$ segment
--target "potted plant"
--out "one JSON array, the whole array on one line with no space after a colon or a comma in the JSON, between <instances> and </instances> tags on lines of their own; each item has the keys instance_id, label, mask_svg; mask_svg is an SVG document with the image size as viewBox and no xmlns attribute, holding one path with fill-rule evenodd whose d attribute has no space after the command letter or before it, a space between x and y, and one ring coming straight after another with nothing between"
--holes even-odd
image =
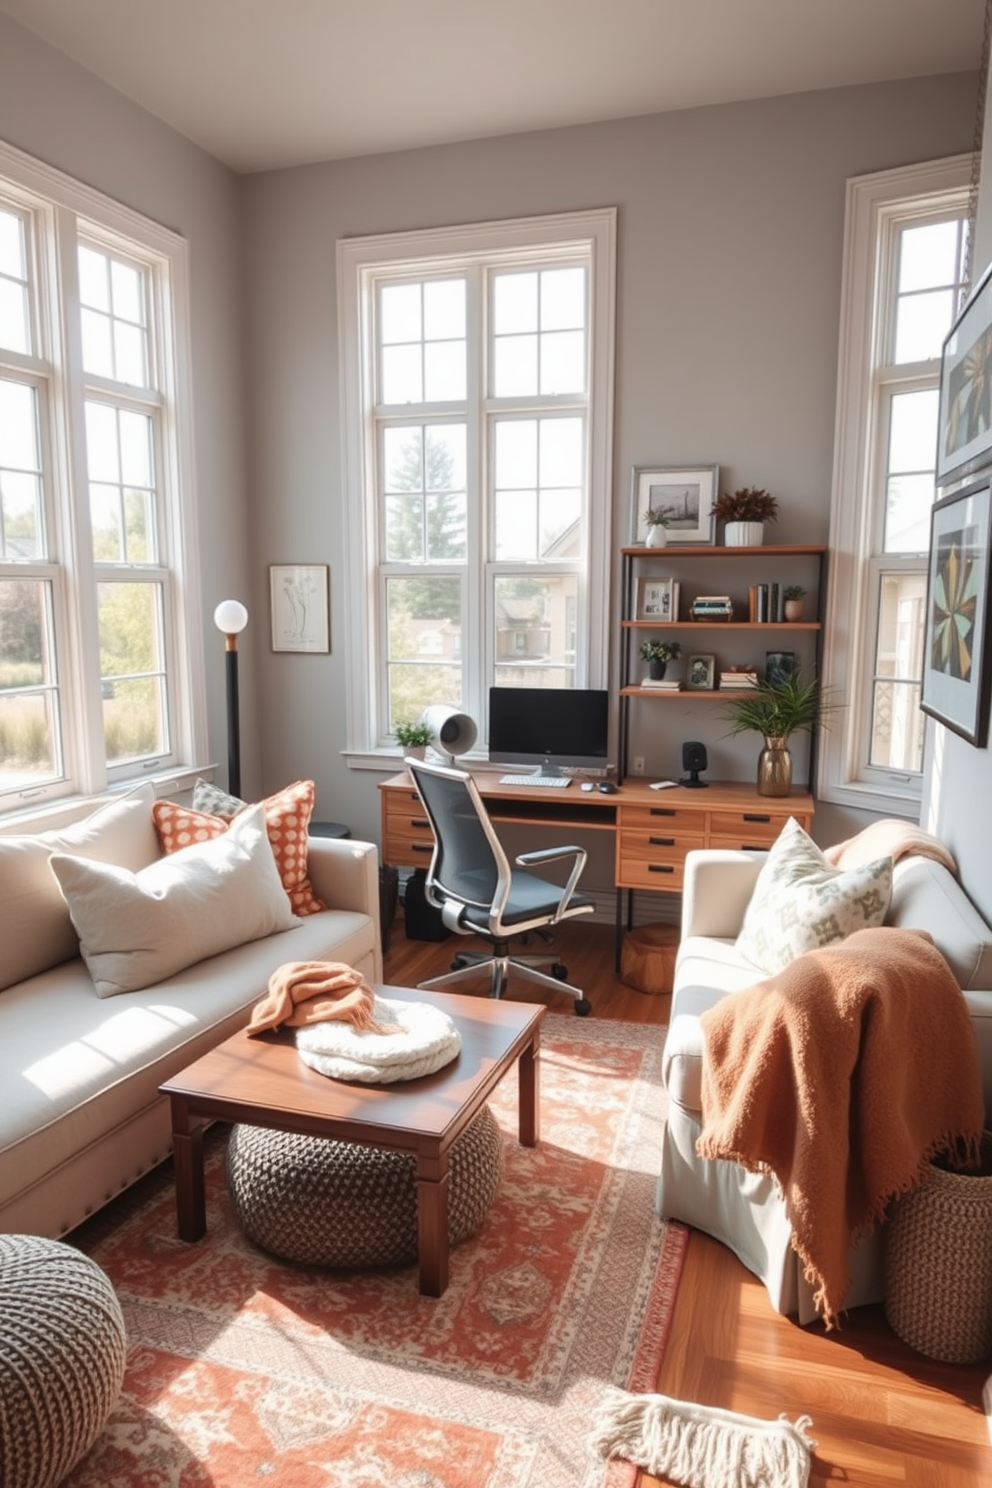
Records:
<instances>
[{"instance_id":1,"label":"potted plant","mask_svg":"<svg viewBox=\"0 0 992 1488\"><path fill-rule=\"evenodd\" d=\"M427 747L433 740L433 731L427 724L401 720L396 723L394 729L395 735L405 754L419 758L423 758Z\"/></svg>"},{"instance_id":2,"label":"potted plant","mask_svg":"<svg viewBox=\"0 0 992 1488\"><path fill-rule=\"evenodd\" d=\"M784 615L786 621L793 622L803 621L804 613L804 606L803 602L807 591L802 585L788 585L783 589Z\"/></svg>"},{"instance_id":3,"label":"potted plant","mask_svg":"<svg viewBox=\"0 0 992 1488\"><path fill-rule=\"evenodd\" d=\"M643 518L646 528L645 546L664 546L667 538L667 530L672 514L672 509L668 507L656 508L649 507L643 514Z\"/></svg>"},{"instance_id":4,"label":"potted plant","mask_svg":"<svg viewBox=\"0 0 992 1488\"><path fill-rule=\"evenodd\" d=\"M762 735L764 742L759 758L757 778L757 793L768 796L784 796L790 794L792 779L792 760L788 745L789 738L796 732L812 733L832 705L823 698L818 680L795 670L772 680L764 679L734 698L726 714L731 723L730 735L752 732Z\"/></svg>"},{"instance_id":5,"label":"potted plant","mask_svg":"<svg viewBox=\"0 0 992 1488\"><path fill-rule=\"evenodd\" d=\"M665 676L668 661L677 659L681 654L681 647L679 642L645 641L640 645L640 657L649 663L649 677L653 680L662 680Z\"/></svg>"},{"instance_id":6,"label":"potted plant","mask_svg":"<svg viewBox=\"0 0 992 1488\"><path fill-rule=\"evenodd\" d=\"M711 515L726 523L724 537L725 545L734 547L749 546L760 546L763 542L764 524L777 520L778 500L762 488L745 487L720 496L711 509Z\"/></svg>"}]
</instances>

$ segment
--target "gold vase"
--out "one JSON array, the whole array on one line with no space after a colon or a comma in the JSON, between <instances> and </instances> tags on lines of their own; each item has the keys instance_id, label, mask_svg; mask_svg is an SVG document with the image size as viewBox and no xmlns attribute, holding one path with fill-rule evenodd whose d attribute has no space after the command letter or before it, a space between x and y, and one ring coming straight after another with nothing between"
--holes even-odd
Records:
<instances>
[{"instance_id":1,"label":"gold vase","mask_svg":"<svg viewBox=\"0 0 992 1488\"><path fill-rule=\"evenodd\" d=\"M783 797L790 794L792 781L792 760L787 737L766 737L764 746L759 756L757 775L757 792L761 795L773 797Z\"/></svg>"}]
</instances>

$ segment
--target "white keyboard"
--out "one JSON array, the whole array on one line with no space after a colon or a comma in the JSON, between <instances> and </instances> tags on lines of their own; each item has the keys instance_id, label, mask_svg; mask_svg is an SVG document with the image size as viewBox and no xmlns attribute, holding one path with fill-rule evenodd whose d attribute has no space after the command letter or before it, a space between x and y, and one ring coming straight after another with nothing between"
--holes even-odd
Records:
<instances>
[{"instance_id":1,"label":"white keyboard","mask_svg":"<svg viewBox=\"0 0 992 1488\"><path fill-rule=\"evenodd\" d=\"M573 778L566 776L545 776L529 774L523 775L511 775L500 777L500 784L514 786L527 786L561 788L571 785Z\"/></svg>"}]
</instances>

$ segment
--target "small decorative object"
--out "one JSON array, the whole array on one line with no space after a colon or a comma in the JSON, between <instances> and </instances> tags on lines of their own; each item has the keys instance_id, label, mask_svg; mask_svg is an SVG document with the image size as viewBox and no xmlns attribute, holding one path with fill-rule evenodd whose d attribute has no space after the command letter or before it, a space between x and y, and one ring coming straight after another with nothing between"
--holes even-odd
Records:
<instances>
[{"instance_id":1,"label":"small decorative object","mask_svg":"<svg viewBox=\"0 0 992 1488\"><path fill-rule=\"evenodd\" d=\"M711 515L716 519L725 523L724 541L726 546L733 547L759 546L763 544L764 524L777 520L778 500L760 487L743 487L731 493L724 493L713 504Z\"/></svg>"},{"instance_id":2,"label":"small decorative object","mask_svg":"<svg viewBox=\"0 0 992 1488\"><path fill-rule=\"evenodd\" d=\"M806 594L806 589L799 585L789 585L784 587L783 593L784 609L784 617L786 621L795 623L803 620L804 615L804 601Z\"/></svg>"},{"instance_id":3,"label":"small decorative object","mask_svg":"<svg viewBox=\"0 0 992 1488\"><path fill-rule=\"evenodd\" d=\"M277 652L328 653L330 649L329 614L329 566L317 564L270 565L270 586L272 649Z\"/></svg>"},{"instance_id":4,"label":"small decorative object","mask_svg":"<svg viewBox=\"0 0 992 1488\"><path fill-rule=\"evenodd\" d=\"M632 472L631 505L631 543L650 545L657 540L651 534L661 532L660 541L669 546L676 544L712 545L714 541L714 525L710 511L718 489L719 466L713 465L694 469L678 468L635 467ZM659 513L664 521L649 525L648 515Z\"/></svg>"},{"instance_id":5,"label":"small decorative object","mask_svg":"<svg viewBox=\"0 0 992 1488\"><path fill-rule=\"evenodd\" d=\"M937 501L932 507L926 627L924 648L921 709L977 747L984 748L988 736L989 694L992 672L988 664L990 538L992 534L992 496L987 476L983 482Z\"/></svg>"},{"instance_id":6,"label":"small decorative object","mask_svg":"<svg viewBox=\"0 0 992 1488\"><path fill-rule=\"evenodd\" d=\"M643 518L646 527L645 546L663 547L667 540L667 530L671 514L668 507L656 508L650 508L644 513Z\"/></svg>"},{"instance_id":7,"label":"small decorative object","mask_svg":"<svg viewBox=\"0 0 992 1488\"><path fill-rule=\"evenodd\" d=\"M399 721L394 726L395 735L405 754L418 758L424 758L426 747L432 743L434 737L433 730L426 724L421 722Z\"/></svg>"},{"instance_id":8,"label":"small decorative object","mask_svg":"<svg viewBox=\"0 0 992 1488\"><path fill-rule=\"evenodd\" d=\"M806 679L796 670L773 681L767 678L735 697L726 715L731 722L730 735L753 731L763 736L764 744L759 757L757 777L757 794L768 796L785 796L790 793L792 781L792 759L787 743L794 732L813 732L833 705L824 700L819 683L815 678Z\"/></svg>"},{"instance_id":9,"label":"small decorative object","mask_svg":"<svg viewBox=\"0 0 992 1488\"><path fill-rule=\"evenodd\" d=\"M771 651L766 653L765 677L767 681L776 685L796 671L796 653L791 651Z\"/></svg>"},{"instance_id":10,"label":"small decorative object","mask_svg":"<svg viewBox=\"0 0 992 1488\"><path fill-rule=\"evenodd\" d=\"M702 595L695 598L690 607L690 614L693 621L716 622L726 622L731 620L733 616L733 606L730 597L726 595Z\"/></svg>"},{"instance_id":11,"label":"small decorative object","mask_svg":"<svg viewBox=\"0 0 992 1488\"><path fill-rule=\"evenodd\" d=\"M640 657L649 663L649 677L653 680L659 680L664 679L668 661L678 658L681 654L681 645L677 642L644 641L640 647Z\"/></svg>"},{"instance_id":12,"label":"small decorative object","mask_svg":"<svg viewBox=\"0 0 992 1488\"><path fill-rule=\"evenodd\" d=\"M936 479L938 486L944 486L987 464L992 443L992 428L987 409L989 379L992 374L992 268L990 264L951 329L943 345L939 400L938 439L936 462Z\"/></svg>"},{"instance_id":13,"label":"small decorative object","mask_svg":"<svg viewBox=\"0 0 992 1488\"><path fill-rule=\"evenodd\" d=\"M686 668L686 687L690 690L713 690L715 683L715 656L711 654L692 654L687 657Z\"/></svg>"}]
</instances>

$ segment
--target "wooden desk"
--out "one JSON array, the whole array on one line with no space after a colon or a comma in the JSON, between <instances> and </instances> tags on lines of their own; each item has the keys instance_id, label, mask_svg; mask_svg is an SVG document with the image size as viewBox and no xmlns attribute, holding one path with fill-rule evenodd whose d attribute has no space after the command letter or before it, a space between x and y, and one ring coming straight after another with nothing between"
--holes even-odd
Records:
<instances>
[{"instance_id":1,"label":"wooden desk","mask_svg":"<svg viewBox=\"0 0 992 1488\"><path fill-rule=\"evenodd\" d=\"M711 783L706 789L672 788L656 791L645 781L628 779L611 795L581 791L578 780L564 789L502 786L500 772L472 772L493 821L609 832L615 839L614 879L617 896L616 921L619 947L623 921L622 895L640 889L679 893L683 885L685 855L690 849L707 847L768 849L791 815L809 832L815 808L812 794L801 789L782 799L759 796L753 786L740 783ZM380 783L382 861L398 866L428 867L433 846L433 832L408 773L404 772ZM628 896L627 923L633 906Z\"/></svg>"}]
</instances>

